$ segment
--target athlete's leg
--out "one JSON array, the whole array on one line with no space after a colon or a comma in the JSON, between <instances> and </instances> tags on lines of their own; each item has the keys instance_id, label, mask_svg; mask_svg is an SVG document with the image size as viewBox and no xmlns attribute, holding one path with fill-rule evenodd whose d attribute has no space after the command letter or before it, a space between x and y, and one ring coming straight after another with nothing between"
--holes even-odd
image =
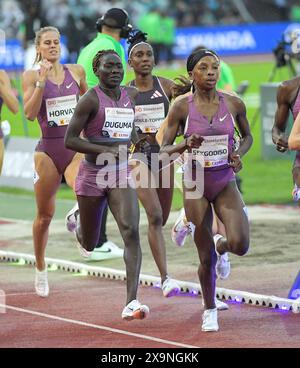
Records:
<instances>
[{"instance_id":1,"label":"athlete's leg","mask_svg":"<svg viewBox=\"0 0 300 368\"><path fill-rule=\"evenodd\" d=\"M48 230L55 211L55 197L61 181L61 176L58 172L53 162L49 156L43 152L36 152L34 156L35 172L34 186L37 208L37 213L33 225L33 237L36 262L36 266L39 271L42 271L45 267L44 257L45 255L45 250L48 239Z\"/></svg>"},{"instance_id":2,"label":"athlete's leg","mask_svg":"<svg viewBox=\"0 0 300 368\"><path fill-rule=\"evenodd\" d=\"M205 197L200 198L188 199L186 195L188 191L184 187L184 206L187 219L190 222L195 226L194 231L194 241L196 245L199 257L200 263L198 270L199 279L203 296L205 307L205 309L213 309L216 307L215 302L215 281L216 279L215 268L217 257L214 248L212 229L212 210L210 204Z\"/></svg>"},{"instance_id":3,"label":"athlete's leg","mask_svg":"<svg viewBox=\"0 0 300 368\"><path fill-rule=\"evenodd\" d=\"M138 197L146 211L148 222L148 239L152 254L161 276L162 281L163 283L167 276L166 253L165 242L162 231L162 211L160 203L158 197L157 192L155 188L138 188L136 189Z\"/></svg>"},{"instance_id":4,"label":"athlete's leg","mask_svg":"<svg viewBox=\"0 0 300 368\"><path fill-rule=\"evenodd\" d=\"M166 223L168 219L170 212L172 203L174 184L174 166L173 164L169 166L160 171L159 183L159 187L157 188L157 192L162 211L162 218L163 220L162 225L163 227Z\"/></svg>"},{"instance_id":5,"label":"athlete's leg","mask_svg":"<svg viewBox=\"0 0 300 368\"><path fill-rule=\"evenodd\" d=\"M77 197L79 208L79 221L77 220L77 226L76 231L77 239L84 249L90 252L94 250L98 240L103 209L107 204L105 196L85 196L77 195Z\"/></svg>"},{"instance_id":6,"label":"athlete's leg","mask_svg":"<svg viewBox=\"0 0 300 368\"><path fill-rule=\"evenodd\" d=\"M75 181L78 173L79 167L81 161L84 157L83 154L79 153L76 153L69 165L67 167L64 173L67 185L75 191Z\"/></svg>"},{"instance_id":7,"label":"athlete's leg","mask_svg":"<svg viewBox=\"0 0 300 368\"><path fill-rule=\"evenodd\" d=\"M111 211L116 221L125 245L124 254L124 259L126 267L127 291L127 304L136 298L142 257L140 244L139 231L138 229L139 225L139 209L137 195L136 191L133 188L129 187L127 188L114 188L109 191L108 196L108 203Z\"/></svg>"},{"instance_id":8,"label":"athlete's leg","mask_svg":"<svg viewBox=\"0 0 300 368\"><path fill-rule=\"evenodd\" d=\"M245 205L234 181L230 181L227 185L216 198L214 202L214 208L217 215L225 226L226 238L221 238L217 244L217 252L221 255L229 251L230 252L242 256L248 251L249 245L249 224L247 216L245 212Z\"/></svg>"}]
</instances>

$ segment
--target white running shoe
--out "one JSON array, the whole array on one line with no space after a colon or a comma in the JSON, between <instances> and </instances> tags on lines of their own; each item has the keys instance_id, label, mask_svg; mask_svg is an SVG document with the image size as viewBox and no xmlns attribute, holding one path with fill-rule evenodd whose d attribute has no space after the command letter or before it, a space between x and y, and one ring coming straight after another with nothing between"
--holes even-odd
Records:
<instances>
[{"instance_id":1,"label":"white running shoe","mask_svg":"<svg viewBox=\"0 0 300 368\"><path fill-rule=\"evenodd\" d=\"M100 247L94 249L90 254L87 260L90 261L99 261L109 259L118 258L122 258L124 254L124 249L120 248L114 243L110 241L107 241Z\"/></svg>"},{"instance_id":2,"label":"white running shoe","mask_svg":"<svg viewBox=\"0 0 300 368\"><path fill-rule=\"evenodd\" d=\"M78 202L76 202L76 203L73 207L67 214L65 218L65 223L66 227L69 232L75 232L77 224L77 216L79 211Z\"/></svg>"},{"instance_id":3,"label":"white running shoe","mask_svg":"<svg viewBox=\"0 0 300 368\"><path fill-rule=\"evenodd\" d=\"M292 192L293 199L296 203L297 202L300 200L300 188L297 188L299 187L295 184L294 188Z\"/></svg>"},{"instance_id":4,"label":"white running shoe","mask_svg":"<svg viewBox=\"0 0 300 368\"><path fill-rule=\"evenodd\" d=\"M92 252L88 251L84 248L83 248L81 244L77 241L77 243L76 244L78 249L81 256L87 260L89 260L91 256Z\"/></svg>"},{"instance_id":5,"label":"white running shoe","mask_svg":"<svg viewBox=\"0 0 300 368\"><path fill-rule=\"evenodd\" d=\"M202 316L203 323L202 324L202 331L209 332L215 332L219 330L218 322L217 317L217 308L213 308L215 309L209 309L205 310Z\"/></svg>"},{"instance_id":6,"label":"white running shoe","mask_svg":"<svg viewBox=\"0 0 300 368\"><path fill-rule=\"evenodd\" d=\"M179 213L179 215L171 231L171 237L173 242L180 247L183 246L187 237L190 233L191 231L189 227L188 228L188 223L186 219L185 212L184 208L182 208Z\"/></svg>"},{"instance_id":7,"label":"white running shoe","mask_svg":"<svg viewBox=\"0 0 300 368\"><path fill-rule=\"evenodd\" d=\"M218 311L228 310L229 308L228 304L227 304L224 302L215 298L215 304ZM202 296L202 304L204 307L204 300Z\"/></svg>"},{"instance_id":8,"label":"white running shoe","mask_svg":"<svg viewBox=\"0 0 300 368\"><path fill-rule=\"evenodd\" d=\"M181 289L177 282L174 280L168 277L167 277L165 281L163 283L161 287L163 294L166 297L171 297L178 294L179 293Z\"/></svg>"},{"instance_id":9,"label":"white running shoe","mask_svg":"<svg viewBox=\"0 0 300 368\"><path fill-rule=\"evenodd\" d=\"M222 238L222 235L218 234L217 234L213 237L215 245L215 250L217 255L216 272L218 278L222 279L226 279L229 277L230 273L230 268L231 270L228 254L227 252L221 255L218 253L217 248L217 243L220 238Z\"/></svg>"},{"instance_id":10,"label":"white running shoe","mask_svg":"<svg viewBox=\"0 0 300 368\"><path fill-rule=\"evenodd\" d=\"M37 295L39 295L41 297L48 297L49 293L49 288L47 274L47 268L44 269L46 270L40 271L37 269L35 269L35 288Z\"/></svg>"},{"instance_id":11,"label":"white running shoe","mask_svg":"<svg viewBox=\"0 0 300 368\"><path fill-rule=\"evenodd\" d=\"M133 320L134 319L143 319L147 317L149 313L149 307L145 305L143 305L137 300L133 300L123 309L122 314L122 319L129 321Z\"/></svg>"}]
</instances>

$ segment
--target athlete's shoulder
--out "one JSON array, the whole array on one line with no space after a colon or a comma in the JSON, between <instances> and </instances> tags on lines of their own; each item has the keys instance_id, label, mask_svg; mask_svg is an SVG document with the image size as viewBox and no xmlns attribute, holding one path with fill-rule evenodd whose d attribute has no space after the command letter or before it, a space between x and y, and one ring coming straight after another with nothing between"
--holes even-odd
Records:
<instances>
[{"instance_id":1,"label":"athlete's shoulder","mask_svg":"<svg viewBox=\"0 0 300 368\"><path fill-rule=\"evenodd\" d=\"M70 70L76 74L81 77L81 76L85 74L85 72L83 66L80 64L65 64L66 67Z\"/></svg>"},{"instance_id":2,"label":"athlete's shoulder","mask_svg":"<svg viewBox=\"0 0 300 368\"><path fill-rule=\"evenodd\" d=\"M290 93L294 92L294 90L299 89L300 85L300 76L298 76L291 79L281 82L278 88L278 92L281 93Z\"/></svg>"},{"instance_id":3,"label":"athlete's shoulder","mask_svg":"<svg viewBox=\"0 0 300 368\"><path fill-rule=\"evenodd\" d=\"M35 69L27 69L29 70L25 70L22 75L23 80L28 80L26 81L33 80L37 80L38 76L38 71Z\"/></svg>"},{"instance_id":4,"label":"athlete's shoulder","mask_svg":"<svg viewBox=\"0 0 300 368\"><path fill-rule=\"evenodd\" d=\"M128 94L131 98L135 99L139 92L137 88L134 86L127 86L129 85L123 87L124 89Z\"/></svg>"}]
</instances>

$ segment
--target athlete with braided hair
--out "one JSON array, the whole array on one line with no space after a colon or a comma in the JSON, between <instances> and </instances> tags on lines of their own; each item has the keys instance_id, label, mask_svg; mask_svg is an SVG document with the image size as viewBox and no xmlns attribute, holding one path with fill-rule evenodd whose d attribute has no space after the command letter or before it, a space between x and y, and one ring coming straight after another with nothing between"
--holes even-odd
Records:
<instances>
[{"instance_id":1,"label":"athlete with braided hair","mask_svg":"<svg viewBox=\"0 0 300 368\"><path fill-rule=\"evenodd\" d=\"M146 33L136 30L130 33L128 40L129 45L128 52L128 60L129 66L133 68L136 78L129 83L130 86L135 86L139 92L136 99L135 112L135 124L139 139L144 142L140 150L144 154L145 162L137 162L134 171L139 173L139 177L146 178L152 177L154 185L148 185L142 186L137 183L136 188L138 197L146 211L148 222L148 239L153 256L160 273L161 279L161 285L164 296L169 297L177 294L180 290L179 285L172 279L168 276L167 267L165 241L163 235L162 228L166 223L171 209L174 181L174 172L173 165L162 170L158 165L158 153L160 147L155 138L157 131L168 113L170 101L172 97L171 90L175 82L162 77L153 76L152 72L154 67L154 55L152 47L147 41ZM166 179L164 184L162 178Z\"/></svg>"},{"instance_id":2,"label":"athlete with braided hair","mask_svg":"<svg viewBox=\"0 0 300 368\"><path fill-rule=\"evenodd\" d=\"M127 295L126 305L122 313L122 318L128 320L145 318L149 312L149 308L139 302L136 298L142 257L138 230L139 220L139 209L136 191L130 184L128 165L128 149L132 141L137 142L134 126L134 108L137 91L134 87L120 87L124 72L121 59L114 50L104 50L98 52L93 61L93 70L99 80L99 84L90 90L80 99L66 133L65 142L66 147L85 154L85 159L81 162L75 188L79 209L76 232L77 238L80 243L79 248L83 256L88 257L95 247L99 236L102 210L107 202L116 221L125 245L124 258L126 267Z\"/></svg>"}]
</instances>

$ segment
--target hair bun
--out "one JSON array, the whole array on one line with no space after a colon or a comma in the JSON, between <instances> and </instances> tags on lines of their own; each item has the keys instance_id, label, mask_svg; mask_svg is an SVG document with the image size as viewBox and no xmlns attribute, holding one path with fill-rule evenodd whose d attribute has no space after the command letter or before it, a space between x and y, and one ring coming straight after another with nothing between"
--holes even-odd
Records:
<instances>
[{"instance_id":1,"label":"hair bun","mask_svg":"<svg viewBox=\"0 0 300 368\"><path fill-rule=\"evenodd\" d=\"M146 42L147 40L147 33L145 33L138 29L132 29L134 30L130 31L127 41L130 45L133 45L140 42Z\"/></svg>"}]
</instances>

